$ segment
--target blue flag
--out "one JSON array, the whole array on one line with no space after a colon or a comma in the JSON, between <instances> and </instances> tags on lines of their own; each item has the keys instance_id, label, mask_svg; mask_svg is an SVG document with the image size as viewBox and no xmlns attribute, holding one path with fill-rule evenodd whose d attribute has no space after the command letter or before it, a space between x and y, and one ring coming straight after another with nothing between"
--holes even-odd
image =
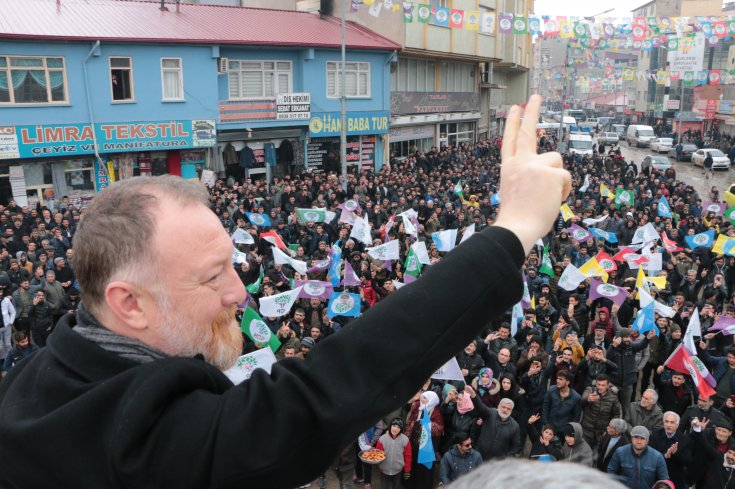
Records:
<instances>
[{"instance_id":1,"label":"blue flag","mask_svg":"<svg viewBox=\"0 0 735 489\"><path fill-rule=\"evenodd\" d=\"M640 309L632 326L633 329L637 330L640 334L644 334L651 330L653 330L658 337L659 329L655 324L654 313L654 304L652 301L650 304Z\"/></svg>"},{"instance_id":2,"label":"blue flag","mask_svg":"<svg viewBox=\"0 0 735 489\"><path fill-rule=\"evenodd\" d=\"M661 196L658 205L658 214L660 217L671 218L673 217L670 206L667 201L665 197Z\"/></svg>"},{"instance_id":3,"label":"blue flag","mask_svg":"<svg viewBox=\"0 0 735 489\"><path fill-rule=\"evenodd\" d=\"M698 247L705 247L710 248L713 246L715 237L715 230L710 230L708 231L690 236L686 236L685 240L688 246L692 250Z\"/></svg>"},{"instance_id":4,"label":"blue flag","mask_svg":"<svg viewBox=\"0 0 735 489\"><path fill-rule=\"evenodd\" d=\"M431 424L430 417L427 411L424 410L423 415L420 421L421 423L421 433L419 441L419 448L417 460L419 464L425 465L430 470L435 460L435 456L431 434Z\"/></svg>"},{"instance_id":5,"label":"blue flag","mask_svg":"<svg viewBox=\"0 0 735 489\"><path fill-rule=\"evenodd\" d=\"M359 294L343 292L333 292L330 297L328 305L328 317L332 318L338 316L347 316L356 317L360 316L361 310L361 298Z\"/></svg>"},{"instance_id":6,"label":"blue flag","mask_svg":"<svg viewBox=\"0 0 735 489\"><path fill-rule=\"evenodd\" d=\"M258 226L271 227L271 222L270 217L266 214L262 214L249 212L245 212L248 219L253 225Z\"/></svg>"},{"instance_id":7,"label":"blue flag","mask_svg":"<svg viewBox=\"0 0 735 489\"><path fill-rule=\"evenodd\" d=\"M617 243L618 239L616 234L612 232L607 232L601 229L590 227L587 230L597 237L605 240L610 243Z\"/></svg>"},{"instance_id":8,"label":"blue flag","mask_svg":"<svg viewBox=\"0 0 735 489\"><path fill-rule=\"evenodd\" d=\"M500 204L500 196L498 192L495 192L492 196L490 201L491 205L495 206Z\"/></svg>"},{"instance_id":9,"label":"blue flag","mask_svg":"<svg viewBox=\"0 0 735 489\"><path fill-rule=\"evenodd\" d=\"M339 286L341 279L342 251L336 242L335 244L332 245L331 262L328 273L330 277L333 288Z\"/></svg>"}]
</instances>

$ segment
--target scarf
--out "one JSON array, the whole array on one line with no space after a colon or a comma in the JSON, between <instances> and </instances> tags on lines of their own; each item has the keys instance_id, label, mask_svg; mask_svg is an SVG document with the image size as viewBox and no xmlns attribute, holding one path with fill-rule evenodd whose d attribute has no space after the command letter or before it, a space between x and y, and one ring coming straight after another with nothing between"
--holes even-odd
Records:
<instances>
[{"instance_id":1,"label":"scarf","mask_svg":"<svg viewBox=\"0 0 735 489\"><path fill-rule=\"evenodd\" d=\"M466 394L459 396L457 406L457 410L460 414L464 414L473 410L474 406L470 396Z\"/></svg>"},{"instance_id":2,"label":"scarf","mask_svg":"<svg viewBox=\"0 0 735 489\"><path fill-rule=\"evenodd\" d=\"M478 392L480 396L484 396L492 387L493 373L492 369L488 368L481 368L478 374L477 379ZM483 373L486 373L490 376L487 382L483 384L482 377Z\"/></svg>"}]
</instances>

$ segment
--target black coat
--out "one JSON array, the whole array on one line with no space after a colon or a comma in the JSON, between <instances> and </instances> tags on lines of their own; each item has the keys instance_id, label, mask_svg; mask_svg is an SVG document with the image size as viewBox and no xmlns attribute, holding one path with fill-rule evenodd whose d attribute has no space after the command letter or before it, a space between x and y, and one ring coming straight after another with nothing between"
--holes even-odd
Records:
<instances>
[{"instance_id":1,"label":"black coat","mask_svg":"<svg viewBox=\"0 0 735 489\"><path fill-rule=\"evenodd\" d=\"M286 359L274 365L271 376L258 369L246 383L235 386L215 367L196 358L167 358L139 364L103 349L72 331L73 317L66 315L49 338L48 346L13 368L0 384L0 487L110 488L145 487L291 488L316 479L359 434L383 415L400 407L428 377L480 332L482 326L520 300L523 291L519 271L525 257L520 243L510 231L493 226L476 235L435 265L404 293L398 291L336 334L319 343L306 360ZM391 343L401 348L385 347L386 318L390 318ZM75 317L85 320L83 305ZM245 446L257 447L243 456Z\"/></svg>"},{"instance_id":2,"label":"black coat","mask_svg":"<svg viewBox=\"0 0 735 489\"><path fill-rule=\"evenodd\" d=\"M693 445L690 438L679 430L671 439L667 436L663 428L652 431L649 440L649 446L657 450L664 456L673 443L678 443L677 452L669 458L665 458L670 480L674 483L677 489L686 487L686 478L687 468L693 463Z\"/></svg>"},{"instance_id":3,"label":"black coat","mask_svg":"<svg viewBox=\"0 0 735 489\"><path fill-rule=\"evenodd\" d=\"M611 459L614 454L616 449L626 445L630 444L630 439L627 433L623 433L615 446L606 454L608 445L611 438L607 433L600 438L597 450L597 454L596 465L597 469L603 472L607 472L607 468Z\"/></svg>"}]
</instances>

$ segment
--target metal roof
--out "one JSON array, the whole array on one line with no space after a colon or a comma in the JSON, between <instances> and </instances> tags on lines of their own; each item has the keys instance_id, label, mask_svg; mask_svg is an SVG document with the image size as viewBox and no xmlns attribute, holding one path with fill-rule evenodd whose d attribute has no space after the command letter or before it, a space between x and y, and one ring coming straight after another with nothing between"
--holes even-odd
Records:
<instances>
[{"instance_id":1,"label":"metal roof","mask_svg":"<svg viewBox=\"0 0 735 489\"><path fill-rule=\"evenodd\" d=\"M311 13L292 11L191 4L167 4L168 11L160 11L158 3L122 0L0 0L0 38L15 38L61 40L91 40L132 42L294 46L321 47L339 47L341 42L340 22L338 18ZM400 50L401 46L378 34L352 22L346 22L346 47L353 49L384 50Z\"/></svg>"}]
</instances>

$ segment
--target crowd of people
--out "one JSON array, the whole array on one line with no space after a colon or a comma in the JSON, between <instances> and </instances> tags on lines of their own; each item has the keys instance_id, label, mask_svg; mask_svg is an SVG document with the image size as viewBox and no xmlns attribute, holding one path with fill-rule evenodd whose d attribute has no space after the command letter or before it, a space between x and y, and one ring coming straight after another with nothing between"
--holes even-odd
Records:
<instances>
[{"instance_id":1,"label":"crowd of people","mask_svg":"<svg viewBox=\"0 0 735 489\"><path fill-rule=\"evenodd\" d=\"M735 463L735 347L727 329L709 331L720 318L735 317L735 256L714 253L712 243L692 249L687 238L710 230L735 238L735 228L723 211L711 211L705 204L722 202L717 188L702 197L671 170L641 172L624 160L595 153L591 158L564 157L565 166L573 175L573 189L566 203L572 215L561 213L554 227L528 255L522 272L528 293L520 308L495 318L455 358L461 377L450 380L429 379L402 409L386 415L345 450L338 463L343 484L361 483L366 487L429 489L439 483L446 485L487 461L513 457L572 462L597 468L631 488L732 488ZM307 174L264 181L219 180L209 191L211 208L237 244L233 266L250 295L238 313L249 307L258 313L262 299L293 290L299 280L319 282L331 290L359 294L362 314L417 278L471 234L494 224L502 198L499 189L501 138L414 153L378 172L352 171L344 192L336 174ZM0 211L0 293L3 321L0 333L3 374L44 346L62 315L74 314L79 304L72 243L77 224L85 213L64 199L51 208L21 209L12 201ZM276 358L306 358L353 319L330 311L330 297L302 297L283 316L261 318L278 340ZM691 375L666 367L666 361L682 342L695 310L702 326L693 352L712 372L714 395L703 396ZM605 281L626 291L622 302L591 292L597 279L587 277L571 290L559 281L569 267L579 269L595 257L607 257ZM654 328L642 333L635 323L642 312L639 296L640 268L656 283L645 288L665 309L656 309ZM650 224L666 241L636 242L636 231ZM363 462L358 453L377 447L385 453L385 462L375 465ZM374 249L395 240L398 244L398 259L381 259ZM243 354L269 347L244 334ZM604 231L577 242L572 226ZM539 152L556 150L556 140L540 135ZM528 189L528 200L545 191L543 181ZM368 222L369 232L357 233L356 218ZM402 348L392 343L387 323L384 348ZM622 191L633 197L623 202L614 197ZM333 212L307 216L308 208ZM670 206L670 213L661 211L662 196ZM287 253L290 263L276 258L276 253ZM442 232L455 229L448 244ZM326 488L324 476L315 483Z\"/></svg>"}]
</instances>

